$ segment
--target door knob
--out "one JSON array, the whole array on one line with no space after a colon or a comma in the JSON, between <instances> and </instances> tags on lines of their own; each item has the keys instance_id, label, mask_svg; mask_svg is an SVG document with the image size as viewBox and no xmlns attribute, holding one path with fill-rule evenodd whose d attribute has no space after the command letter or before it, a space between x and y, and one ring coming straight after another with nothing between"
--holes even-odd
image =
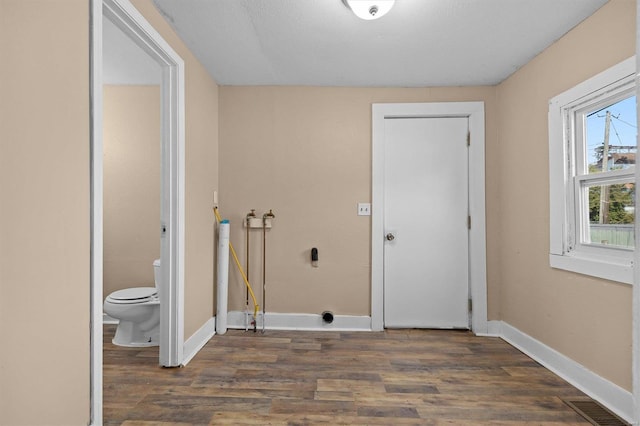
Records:
<instances>
[{"instance_id":1,"label":"door knob","mask_svg":"<svg viewBox=\"0 0 640 426\"><path fill-rule=\"evenodd\" d=\"M386 240L391 241L395 239L395 237L392 233L388 233L386 236Z\"/></svg>"}]
</instances>

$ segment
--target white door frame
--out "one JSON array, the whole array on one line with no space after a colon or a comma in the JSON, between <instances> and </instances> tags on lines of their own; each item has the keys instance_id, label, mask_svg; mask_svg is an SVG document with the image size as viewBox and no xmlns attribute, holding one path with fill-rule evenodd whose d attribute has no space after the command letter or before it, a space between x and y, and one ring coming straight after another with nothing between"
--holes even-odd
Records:
<instances>
[{"instance_id":1,"label":"white door frame","mask_svg":"<svg viewBox=\"0 0 640 426\"><path fill-rule=\"evenodd\" d=\"M640 286L640 250L636 248L634 256L635 263L634 270L634 284L632 290L632 391L634 406L634 424L640 424ZM636 34L636 97L640 100L640 29ZM636 166L635 175L635 179L636 189L640 184L640 168ZM637 22L640 22L640 2L637 2L636 10ZM640 221L635 220L635 229L636 235L640 235ZM636 192L636 206L640 201L640 193ZM637 118L639 124L640 122L640 108L637 108Z\"/></svg>"},{"instance_id":2,"label":"white door frame","mask_svg":"<svg viewBox=\"0 0 640 426\"><path fill-rule=\"evenodd\" d=\"M91 292L91 424L102 424L102 393L103 247L103 127L102 24L103 17L109 19L146 52L162 67L161 102L161 152L162 164L161 227L158 231L161 236L162 279L159 285L161 306L160 343L159 364L165 366L179 366L183 361L184 335L184 157L185 130L184 95L184 62L180 57L128 0L91 0L90 51L91 83Z\"/></svg>"},{"instance_id":3,"label":"white door frame","mask_svg":"<svg viewBox=\"0 0 640 426\"><path fill-rule=\"evenodd\" d=\"M469 128L471 139L469 150L469 213L471 217L471 228L469 234L469 268L470 292L473 305L471 320L471 330L477 334L486 334L488 330L487 311L486 266L485 185L485 149L484 102L446 102L442 103L417 103L373 104L372 109L372 226L371 239L372 250L371 273L372 278L371 293L371 329L380 332L384 327L383 297L384 287L384 175L385 119L392 118L467 117L469 121Z\"/></svg>"}]
</instances>

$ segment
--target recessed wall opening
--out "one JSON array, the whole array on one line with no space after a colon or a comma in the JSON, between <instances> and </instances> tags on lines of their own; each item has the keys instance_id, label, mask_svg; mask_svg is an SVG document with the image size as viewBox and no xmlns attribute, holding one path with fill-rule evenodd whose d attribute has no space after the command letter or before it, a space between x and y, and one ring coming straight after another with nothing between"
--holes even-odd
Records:
<instances>
[{"instance_id":1,"label":"recessed wall opening","mask_svg":"<svg viewBox=\"0 0 640 426\"><path fill-rule=\"evenodd\" d=\"M92 321L91 334L91 416L94 421L102 418L102 353L103 289L104 262L105 176L103 125L104 101L103 47L104 40L103 27L112 32L114 26L121 31L121 35L144 52L160 71L160 123L159 142L160 174L159 221L155 225L159 243L159 255L161 262L158 283L160 309L159 342L159 364L163 366L179 366L183 361L184 226L184 62L127 0L93 0L91 7L92 30L91 57L92 130L91 141L91 314Z\"/></svg>"}]
</instances>

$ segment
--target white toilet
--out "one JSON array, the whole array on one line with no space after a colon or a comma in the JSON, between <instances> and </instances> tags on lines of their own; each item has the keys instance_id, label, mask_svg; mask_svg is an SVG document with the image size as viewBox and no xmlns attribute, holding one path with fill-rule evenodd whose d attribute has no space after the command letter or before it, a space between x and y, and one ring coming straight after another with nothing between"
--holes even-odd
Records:
<instances>
[{"instance_id":1,"label":"white toilet","mask_svg":"<svg viewBox=\"0 0 640 426\"><path fill-rule=\"evenodd\" d=\"M158 294L158 285L160 278L160 259L153 261L155 287L138 287L119 290L112 293L106 298L103 307L104 312L111 317L119 320L115 336L112 341L117 346L138 347L159 346L160 304Z\"/></svg>"}]
</instances>

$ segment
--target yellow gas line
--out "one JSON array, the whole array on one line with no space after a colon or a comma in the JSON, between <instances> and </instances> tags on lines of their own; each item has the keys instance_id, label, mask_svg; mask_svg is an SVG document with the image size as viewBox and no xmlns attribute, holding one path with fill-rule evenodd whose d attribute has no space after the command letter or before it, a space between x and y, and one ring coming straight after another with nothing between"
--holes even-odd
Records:
<instances>
[{"instance_id":1,"label":"yellow gas line","mask_svg":"<svg viewBox=\"0 0 640 426\"><path fill-rule=\"evenodd\" d=\"M230 240L229 245L231 254L234 259L238 269L252 298L254 305L254 321L257 321L257 317L259 310L259 306L256 298L248 279L241 266L238 258L234 248ZM217 207L212 208L219 224L222 220Z\"/></svg>"}]
</instances>

